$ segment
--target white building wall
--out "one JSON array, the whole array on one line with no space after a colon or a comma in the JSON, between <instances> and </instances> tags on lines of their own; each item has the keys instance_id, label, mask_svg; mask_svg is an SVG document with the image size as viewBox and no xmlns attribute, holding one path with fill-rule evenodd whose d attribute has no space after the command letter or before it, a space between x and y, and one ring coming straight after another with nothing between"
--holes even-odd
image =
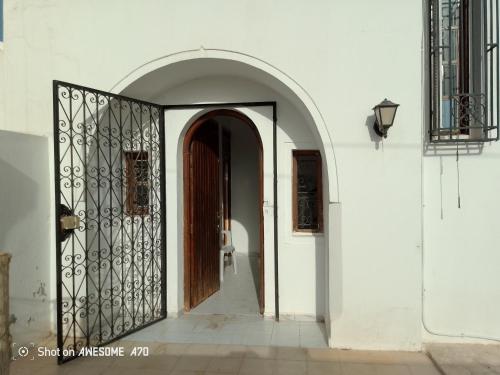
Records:
<instances>
[{"instance_id":1,"label":"white building wall","mask_svg":"<svg viewBox=\"0 0 500 375\"><path fill-rule=\"evenodd\" d=\"M484 144L482 151L459 152L458 164L456 158L456 147L439 150L435 156L433 152L428 152L424 159L424 183L423 206L424 234L424 321L429 331L442 335L457 336L454 338L427 336L427 340L460 340L460 336L486 337L500 339L500 261L498 219L500 212L500 197L498 193L500 182L500 170L498 166L500 154L500 144L497 143ZM460 209L458 205L458 195L460 195Z\"/></svg>"},{"instance_id":2,"label":"white building wall","mask_svg":"<svg viewBox=\"0 0 500 375\"><path fill-rule=\"evenodd\" d=\"M423 2L409 0L357 1L274 1L155 2L112 1L101 2L53 0L49 2L6 0L4 6L5 44L0 56L0 129L44 136L50 141L52 134L51 79L60 79L102 89L109 90L146 63L191 49L202 56L215 49L233 52L265 63L284 73L306 93L308 102L318 111L331 139L325 136L323 142L335 150L335 160L329 159L329 187L339 186L340 195L327 197L342 204L329 228L341 231L342 242L328 236L330 272L328 276L333 346L367 348L419 349L422 337L422 309L429 327L436 331L498 336L500 310L497 238L494 228L500 205L496 187L500 181L496 166L498 144L486 145L481 154L460 157L462 208L456 209L454 155L443 157L442 173L438 156L422 156L423 110ZM385 97L401 104L388 138L382 142L373 134L371 108ZM291 245L288 253L280 252L280 267L296 271L302 238L288 237L284 225L279 235ZM171 88L189 78L197 78L197 71L191 71L191 77L170 76L167 80ZM287 304L287 291L282 290L282 311L298 308ZM280 178L287 179L289 164L280 165ZM313 279L303 281L304 290L313 290ZM45 250L48 258L53 254L53 231L50 227L52 245ZM425 304L421 306L422 274L425 284ZM307 256L307 267L316 267L317 260ZM280 285L287 285L286 273L280 272ZM425 251L424 269L422 273L422 237ZM45 172L53 179L50 160ZM275 98L258 96L257 100L271 100ZM288 152L284 144L279 157Z\"/></svg>"},{"instance_id":3,"label":"white building wall","mask_svg":"<svg viewBox=\"0 0 500 375\"><path fill-rule=\"evenodd\" d=\"M420 304L421 278L420 266L421 248L420 212L419 214L422 104L421 98L422 24L422 3L413 1L394 1L374 2L357 1L353 2L336 2L329 22L336 31L332 34L327 52L329 68L325 72L315 94L325 116L332 135L339 168L342 251L334 251L332 261L342 275L331 274L334 281L332 339L334 345L344 347L419 349L421 340ZM386 97L401 104L387 139L383 141L373 133L373 107Z\"/></svg>"}]
</instances>

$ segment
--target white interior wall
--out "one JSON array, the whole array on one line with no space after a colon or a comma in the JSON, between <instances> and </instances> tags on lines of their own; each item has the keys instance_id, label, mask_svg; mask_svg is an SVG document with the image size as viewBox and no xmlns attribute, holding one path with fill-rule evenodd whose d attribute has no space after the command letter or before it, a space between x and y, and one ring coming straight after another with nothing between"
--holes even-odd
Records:
<instances>
[{"instance_id":1,"label":"white interior wall","mask_svg":"<svg viewBox=\"0 0 500 375\"><path fill-rule=\"evenodd\" d=\"M251 255L259 254L260 242L259 215L261 204L259 200L259 147L253 131L249 127L248 125L239 120L226 117L221 117L216 120L230 130L231 140L231 229L236 252Z\"/></svg>"}]
</instances>

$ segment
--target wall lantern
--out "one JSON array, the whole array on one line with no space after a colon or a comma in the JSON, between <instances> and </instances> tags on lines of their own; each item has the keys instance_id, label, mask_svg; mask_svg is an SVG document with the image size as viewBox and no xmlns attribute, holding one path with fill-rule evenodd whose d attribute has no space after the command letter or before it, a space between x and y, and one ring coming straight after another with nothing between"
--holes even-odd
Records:
<instances>
[{"instance_id":1,"label":"wall lantern","mask_svg":"<svg viewBox=\"0 0 500 375\"><path fill-rule=\"evenodd\" d=\"M373 108L375 115L375 122L373 127L375 132L381 137L387 138L387 134L388 130L393 124L396 112L399 105L392 102L385 98L381 103L377 105Z\"/></svg>"}]
</instances>

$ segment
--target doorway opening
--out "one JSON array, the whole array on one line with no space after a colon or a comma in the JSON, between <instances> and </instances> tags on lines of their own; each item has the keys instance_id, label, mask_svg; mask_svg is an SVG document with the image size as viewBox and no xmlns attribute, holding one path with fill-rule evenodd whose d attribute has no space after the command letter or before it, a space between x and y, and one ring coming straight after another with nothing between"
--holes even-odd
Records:
<instances>
[{"instance_id":1,"label":"doorway opening","mask_svg":"<svg viewBox=\"0 0 500 375\"><path fill-rule=\"evenodd\" d=\"M263 167L262 142L255 124L245 115L234 110L218 109L207 113L196 120L186 134L183 145L184 185L184 310L196 313L219 314L248 314L264 312L264 264L263 195ZM229 242L229 232L235 252L223 258L223 267L220 266L220 248ZM233 272L234 261L237 265L237 273Z\"/></svg>"}]
</instances>

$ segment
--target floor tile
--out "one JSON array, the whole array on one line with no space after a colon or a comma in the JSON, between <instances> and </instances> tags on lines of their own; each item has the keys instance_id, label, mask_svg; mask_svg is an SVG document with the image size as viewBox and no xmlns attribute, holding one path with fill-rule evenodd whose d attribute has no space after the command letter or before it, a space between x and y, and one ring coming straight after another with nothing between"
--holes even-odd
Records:
<instances>
[{"instance_id":1,"label":"floor tile","mask_svg":"<svg viewBox=\"0 0 500 375\"><path fill-rule=\"evenodd\" d=\"M342 371L342 375L373 375L375 372L374 366L369 364L361 363L342 363L341 365Z\"/></svg>"},{"instance_id":2,"label":"floor tile","mask_svg":"<svg viewBox=\"0 0 500 375\"><path fill-rule=\"evenodd\" d=\"M184 371L205 371L208 367L212 358L210 357L189 356L183 355L177 362L173 370Z\"/></svg>"},{"instance_id":3,"label":"floor tile","mask_svg":"<svg viewBox=\"0 0 500 375\"><path fill-rule=\"evenodd\" d=\"M325 338L323 337L302 337L302 335L299 339L299 346L303 348L324 348L327 346L327 342Z\"/></svg>"},{"instance_id":4,"label":"floor tile","mask_svg":"<svg viewBox=\"0 0 500 375\"><path fill-rule=\"evenodd\" d=\"M207 371L214 372L232 373L236 373L239 371L243 361L243 357L237 358L238 357L228 358L214 357L208 366Z\"/></svg>"},{"instance_id":5,"label":"floor tile","mask_svg":"<svg viewBox=\"0 0 500 375\"><path fill-rule=\"evenodd\" d=\"M274 359L278 356L277 355L278 348L269 346L248 346L247 349L246 356L244 357L249 358L270 359Z\"/></svg>"},{"instance_id":6,"label":"floor tile","mask_svg":"<svg viewBox=\"0 0 500 375\"><path fill-rule=\"evenodd\" d=\"M410 371L411 375L441 375L437 368L431 363L427 363L429 364L409 364L408 367Z\"/></svg>"},{"instance_id":7,"label":"floor tile","mask_svg":"<svg viewBox=\"0 0 500 375\"><path fill-rule=\"evenodd\" d=\"M299 328L301 337L302 336L326 336L326 329L324 323L314 322L299 322Z\"/></svg>"},{"instance_id":8,"label":"floor tile","mask_svg":"<svg viewBox=\"0 0 500 375\"><path fill-rule=\"evenodd\" d=\"M341 364L337 362L325 362L307 361L307 375L338 375L342 374Z\"/></svg>"},{"instance_id":9,"label":"floor tile","mask_svg":"<svg viewBox=\"0 0 500 375\"><path fill-rule=\"evenodd\" d=\"M307 360L311 361L332 362L340 362L339 350L336 350L328 348L306 348L307 356Z\"/></svg>"},{"instance_id":10,"label":"floor tile","mask_svg":"<svg viewBox=\"0 0 500 375\"><path fill-rule=\"evenodd\" d=\"M181 355L185 353L190 344L184 343L162 343L161 345L157 346L155 350L154 349L153 354L162 354L177 355L177 356Z\"/></svg>"},{"instance_id":11,"label":"floor tile","mask_svg":"<svg viewBox=\"0 0 500 375\"><path fill-rule=\"evenodd\" d=\"M273 373L277 375L305 375L307 371L307 365L306 361L292 360L287 360L277 359L274 363Z\"/></svg>"},{"instance_id":12,"label":"floor tile","mask_svg":"<svg viewBox=\"0 0 500 375\"><path fill-rule=\"evenodd\" d=\"M244 358L239 373L242 375L254 375L258 374L261 375L272 375L273 373L274 360L270 359L252 358Z\"/></svg>"},{"instance_id":13,"label":"floor tile","mask_svg":"<svg viewBox=\"0 0 500 375\"><path fill-rule=\"evenodd\" d=\"M409 368L405 365L395 364L375 364L374 366L373 364L374 370L373 374L376 375L411 375Z\"/></svg>"},{"instance_id":14,"label":"floor tile","mask_svg":"<svg viewBox=\"0 0 500 375\"><path fill-rule=\"evenodd\" d=\"M301 348L291 347L278 347L277 350L277 354L276 359L288 360L301 361L305 361L307 357L307 353L305 349Z\"/></svg>"},{"instance_id":15,"label":"floor tile","mask_svg":"<svg viewBox=\"0 0 500 375\"><path fill-rule=\"evenodd\" d=\"M162 370L167 372L167 373L174 369L180 357L175 355L163 354L161 355L152 355L145 357L130 357L120 358L116 360L112 367L122 369L122 371L126 371L132 369L137 371L148 370Z\"/></svg>"},{"instance_id":16,"label":"floor tile","mask_svg":"<svg viewBox=\"0 0 500 375\"><path fill-rule=\"evenodd\" d=\"M300 346L300 339L298 335L290 334L286 334L274 333L273 331L273 333L270 344L274 346L296 347Z\"/></svg>"},{"instance_id":17,"label":"floor tile","mask_svg":"<svg viewBox=\"0 0 500 375\"><path fill-rule=\"evenodd\" d=\"M190 344L184 354L184 356L213 356L217 354L217 350L218 346L213 344L209 345L201 344Z\"/></svg>"},{"instance_id":18,"label":"floor tile","mask_svg":"<svg viewBox=\"0 0 500 375\"><path fill-rule=\"evenodd\" d=\"M217 348L217 353L216 353L218 357L234 357L241 358L245 357L247 351L247 347L242 345L218 345Z\"/></svg>"},{"instance_id":19,"label":"floor tile","mask_svg":"<svg viewBox=\"0 0 500 375\"><path fill-rule=\"evenodd\" d=\"M255 346L259 346L270 345L271 341L271 334L261 333L249 333L242 337L242 341L244 345Z\"/></svg>"}]
</instances>

